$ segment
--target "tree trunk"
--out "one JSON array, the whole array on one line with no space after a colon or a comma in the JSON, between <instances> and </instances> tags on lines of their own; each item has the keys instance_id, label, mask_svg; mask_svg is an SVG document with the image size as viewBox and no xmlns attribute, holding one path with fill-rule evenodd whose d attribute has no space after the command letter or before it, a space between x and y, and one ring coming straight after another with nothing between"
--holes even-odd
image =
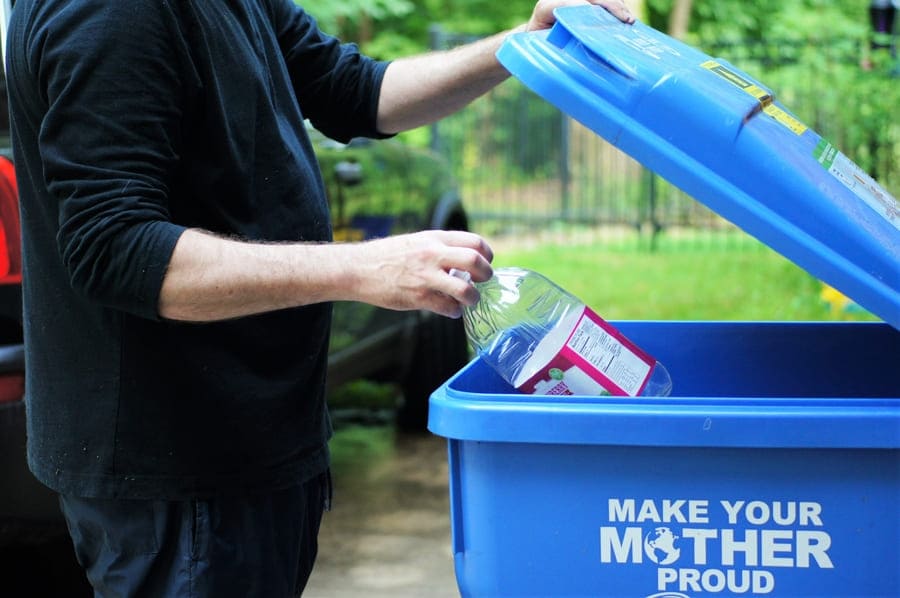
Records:
<instances>
[{"instance_id":1,"label":"tree trunk","mask_svg":"<svg viewBox=\"0 0 900 598\"><path fill-rule=\"evenodd\" d=\"M669 35L677 39L684 39L689 27L690 21L690 17L692 6L692 0L675 0L669 22Z\"/></svg>"}]
</instances>

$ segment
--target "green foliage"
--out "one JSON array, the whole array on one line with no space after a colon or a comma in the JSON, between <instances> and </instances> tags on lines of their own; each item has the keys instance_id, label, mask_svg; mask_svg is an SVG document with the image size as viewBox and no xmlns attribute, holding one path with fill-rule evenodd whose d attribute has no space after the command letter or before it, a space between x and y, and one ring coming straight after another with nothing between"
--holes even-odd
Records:
<instances>
[{"instance_id":1,"label":"green foliage","mask_svg":"<svg viewBox=\"0 0 900 598\"><path fill-rule=\"evenodd\" d=\"M328 401L331 409L351 408L383 409L387 410L396 408L398 400L398 389L392 385L362 379L349 382L336 388L329 394Z\"/></svg>"},{"instance_id":2,"label":"green foliage","mask_svg":"<svg viewBox=\"0 0 900 598\"><path fill-rule=\"evenodd\" d=\"M482 0L415 0L432 23L438 24L448 31L478 35L489 35L515 26L526 21L530 15L534 6L534 0L508 0L501 2Z\"/></svg>"},{"instance_id":3,"label":"green foliage","mask_svg":"<svg viewBox=\"0 0 900 598\"><path fill-rule=\"evenodd\" d=\"M411 0L344 0L340 2L310 4L299 0L295 0L296 4L303 6L316 19L323 30L338 36L347 41L360 41L356 38L360 28L366 26L368 22L384 22L409 15L416 8Z\"/></svg>"},{"instance_id":4,"label":"green foliage","mask_svg":"<svg viewBox=\"0 0 900 598\"><path fill-rule=\"evenodd\" d=\"M342 490L350 492L354 484L358 484L368 475L372 475L372 463L380 462L396 453L395 430L390 426L376 426L344 425L329 444L331 455L331 462L333 470L343 476L343 483ZM359 456L365 454L365 459Z\"/></svg>"},{"instance_id":5,"label":"green foliage","mask_svg":"<svg viewBox=\"0 0 900 598\"><path fill-rule=\"evenodd\" d=\"M437 24L446 31L479 36L487 35L513 27L527 20L535 4L533 0L508 0L504 2L491 2L483 0L347 0L337 3L309 3L302 0L294 0L315 16L324 30L336 34L346 40L360 43L365 51L379 58L392 58L429 48L429 29ZM724 39L750 41L775 37L864 36L868 28L868 0L716 0L694 0L691 18L690 41L697 43ZM646 0L646 22L656 28L666 32L674 0ZM362 38L365 31L372 31L369 37Z\"/></svg>"},{"instance_id":6,"label":"green foliage","mask_svg":"<svg viewBox=\"0 0 900 598\"><path fill-rule=\"evenodd\" d=\"M826 32L829 37L852 35L861 35L867 23L868 0L757 0L750 2L739 0L694 0L690 24L691 41L698 43L713 40L728 40L759 41L774 37L814 37ZM673 0L646 0L648 24L662 31L667 31L669 16L672 10Z\"/></svg>"},{"instance_id":7,"label":"green foliage","mask_svg":"<svg viewBox=\"0 0 900 598\"><path fill-rule=\"evenodd\" d=\"M491 169L480 169L489 179L506 181L538 178L555 173L561 147L562 119L558 110L550 104L541 100L517 81L512 80L493 91L489 101L477 101L459 115L455 126L441 127L440 147L461 170L471 172L494 160ZM501 169L503 174L502 180L497 176Z\"/></svg>"},{"instance_id":8,"label":"green foliage","mask_svg":"<svg viewBox=\"0 0 900 598\"><path fill-rule=\"evenodd\" d=\"M831 0L807 0L803 2L795 2L783 4L777 18L770 23L767 29L762 31L763 37L789 38L796 37L827 39L846 37L863 37L868 29L867 13L868 2L858 0L838 2Z\"/></svg>"},{"instance_id":9,"label":"green foliage","mask_svg":"<svg viewBox=\"0 0 900 598\"><path fill-rule=\"evenodd\" d=\"M833 143L895 195L900 194L900 126L895 111L900 102L898 78L890 73L898 67L885 52L872 56L875 67L867 71L859 67L868 54L868 0L694 0L687 42L715 56L720 56L774 90L777 99L799 119ZM458 174L466 184L490 182L496 186L528 180L539 181L559 176L562 131L557 111L514 82L503 85L490 96L440 125L440 147L451 159ZM336 31L350 41L360 41L364 51L385 60L428 49L435 25L445 32L484 36L526 21L534 5L534 0L512 0L502 3L477 0L349 0L343 3L307 5L326 30ZM665 32L674 0L646 0L646 21ZM427 128L407 134L403 140L420 146L429 143ZM359 35L368 30L371 36L360 40Z\"/></svg>"},{"instance_id":10,"label":"green foliage","mask_svg":"<svg viewBox=\"0 0 900 598\"><path fill-rule=\"evenodd\" d=\"M526 21L530 15L534 5L533 0L509 0L505 2L487 2L483 0L346 0L340 3L322 3L312 4L298 0L294 0L318 19L322 29L338 36L343 40L358 43L365 52L377 58L389 59L430 49L430 28L439 26L446 31L478 36L488 35L511 28ZM370 27L372 32L371 38L362 34Z\"/></svg>"}]
</instances>

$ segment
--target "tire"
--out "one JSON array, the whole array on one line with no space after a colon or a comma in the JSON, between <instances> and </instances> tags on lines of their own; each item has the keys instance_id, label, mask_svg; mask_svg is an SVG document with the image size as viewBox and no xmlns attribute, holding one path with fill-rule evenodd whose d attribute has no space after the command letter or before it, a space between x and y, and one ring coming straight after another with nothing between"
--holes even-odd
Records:
<instances>
[{"instance_id":1,"label":"tire","mask_svg":"<svg viewBox=\"0 0 900 598\"><path fill-rule=\"evenodd\" d=\"M397 413L397 425L401 430L413 432L427 431L428 404L431 393L463 367L469 360L468 344L462 319L452 319L427 313L418 327L415 348L410 364L401 386L404 395L402 404Z\"/></svg>"}]
</instances>

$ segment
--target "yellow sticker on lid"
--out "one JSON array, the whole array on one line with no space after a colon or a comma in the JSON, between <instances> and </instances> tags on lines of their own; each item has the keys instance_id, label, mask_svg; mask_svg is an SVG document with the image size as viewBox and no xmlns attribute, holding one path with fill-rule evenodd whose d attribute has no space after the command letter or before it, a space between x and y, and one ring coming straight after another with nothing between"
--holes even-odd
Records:
<instances>
[{"instance_id":1,"label":"yellow sticker on lid","mask_svg":"<svg viewBox=\"0 0 900 598\"><path fill-rule=\"evenodd\" d=\"M701 66L715 73L730 83L758 100L763 111L778 122L786 127L797 135L800 135L808 129L804 124L774 104L774 97L767 91L734 71L711 59L701 64Z\"/></svg>"}]
</instances>

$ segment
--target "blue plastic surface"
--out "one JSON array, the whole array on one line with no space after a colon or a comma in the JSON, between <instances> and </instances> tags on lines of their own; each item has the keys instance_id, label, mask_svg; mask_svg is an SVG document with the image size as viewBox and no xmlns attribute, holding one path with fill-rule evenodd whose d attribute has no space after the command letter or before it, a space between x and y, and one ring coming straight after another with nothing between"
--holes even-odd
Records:
<instances>
[{"instance_id":1,"label":"blue plastic surface","mask_svg":"<svg viewBox=\"0 0 900 598\"><path fill-rule=\"evenodd\" d=\"M900 203L778 102L774 92L722 59L715 59L642 24L625 25L598 6L558 8L556 25L547 33L523 33L510 36L497 54L506 68L535 92L704 204L894 326L900 329Z\"/></svg>"},{"instance_id":2,"label":"blue plastic surface","mask_svg":"<svg viewBox=\"0 0 900 598\"><path fill-rule=\"evenodd\" d=\"M900 466L900 331L882 323L816 323L616 322L620 331L666 364L676 385L670 398L531 397L518 394L481 361L474 361L432 394L428 429L448 439L452 535L457 581L463 597L578 597L697 598L713 596L834 597L900 596Z\"/></svg>"}]
</instances>

